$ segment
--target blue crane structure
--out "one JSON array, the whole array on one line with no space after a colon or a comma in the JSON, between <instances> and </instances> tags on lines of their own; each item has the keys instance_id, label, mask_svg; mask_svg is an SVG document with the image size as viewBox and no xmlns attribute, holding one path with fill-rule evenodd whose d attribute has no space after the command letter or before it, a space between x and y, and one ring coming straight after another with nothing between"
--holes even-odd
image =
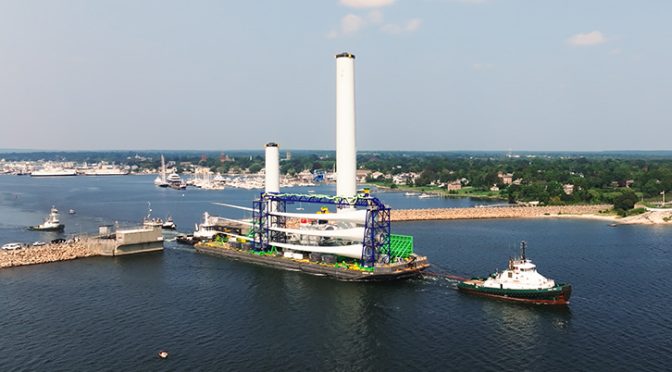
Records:
<instances>
[{"instance_id":1,"label":"blue crane structure","mask_svg":"<svg viewBox=\"0 0 672 372\"><path fill-rule=\"evenodd\" d=\"M346 197L323 195L261 192L259 199L253 201L253 212L254 234L252 243L254 251L268 251L272 249L272 242L287 242L287 236L285 232L270 230L271 226L282 228L286 227L287 217L273 214L273 212L286 212L287 203L308 203L324 205L334 205L338 208L366 208L366 213L361 261L363 266L372 267L376 262L389 263L391 252L391 237L390 208L384 205L378 198L371 196L366 191L353 197Z\"/></svg>"}]
</instances>

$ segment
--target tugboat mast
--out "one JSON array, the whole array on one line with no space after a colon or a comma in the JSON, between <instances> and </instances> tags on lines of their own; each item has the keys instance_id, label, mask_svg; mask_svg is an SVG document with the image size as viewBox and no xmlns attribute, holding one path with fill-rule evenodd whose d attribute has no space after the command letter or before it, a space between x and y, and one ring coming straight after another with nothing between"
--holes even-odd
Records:
<instances>
[{"instance_id":1,"label":"tugboat mast","mask_svg":"<svg viewBox=\"0 0 672 372\"><path fill-rule=\"evenodd\" d=\"M523 261L526 260L526 252L525 254L526 248L526 243L525 241L521 241L521 258Z\"/></svg>"}]
</instances>

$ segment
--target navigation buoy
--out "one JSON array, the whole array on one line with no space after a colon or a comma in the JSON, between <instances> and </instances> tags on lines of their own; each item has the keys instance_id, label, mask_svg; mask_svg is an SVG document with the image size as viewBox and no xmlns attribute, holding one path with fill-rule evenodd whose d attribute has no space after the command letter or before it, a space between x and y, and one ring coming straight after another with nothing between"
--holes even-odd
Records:
<instances>
[{"instance_id":1,"label":"navigation buoy","mask_svg":"<svg viewBox=\"0 0 672 372\"><path fill-rule=\"evenodd\" d=\"M158 354L158 356L162 359L166 359L168 356L168 352L164 351L160 351Z\"/></svg>"}]
</instances>

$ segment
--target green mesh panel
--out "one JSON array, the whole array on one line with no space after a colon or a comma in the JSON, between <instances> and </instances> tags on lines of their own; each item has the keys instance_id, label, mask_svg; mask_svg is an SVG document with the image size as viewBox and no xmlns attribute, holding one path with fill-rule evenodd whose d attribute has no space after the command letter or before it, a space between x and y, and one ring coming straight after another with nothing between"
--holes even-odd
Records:
<instances>
[{"instance_id":1,"label":"green mesh panel","mask_svg":"<svg viewBox=\"0 0 672 372\"><path fill-rule=\"evenodd\" d=\"M413 253L413 236L398 235L394 234L390 234L390 238L391 256L394 257L406 258Z\"/></svg>"}]
</instances>

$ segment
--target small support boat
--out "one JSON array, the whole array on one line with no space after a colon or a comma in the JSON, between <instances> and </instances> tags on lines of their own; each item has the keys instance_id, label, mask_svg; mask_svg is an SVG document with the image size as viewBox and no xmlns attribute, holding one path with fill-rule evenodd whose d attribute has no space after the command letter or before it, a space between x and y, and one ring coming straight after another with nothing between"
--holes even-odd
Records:
<instances>
[{"instance_id":1,"label":"small support boat","mask_svg":"<svg viewBox=\"0 0 672 372\"><path fill-rule=\"evenodd\" d=\"M192 245L192 246L199 240L194 239L193 235L191 234L180 234L176 236L176 242L182 244L188 245Z\"/></svg>"},{"instance_id":2,"label":"small support boat","mask_svg":"<svg viewBox=\"0 0 672 372\"><path fill-rule=\"evenodd\" d=\"M50 213L42 224L37 225L28 227L29 230L38 231L64 231L64 224L60 223L58 210L53 206L51 207Z\"/></svg>"},{"instance_id":3,"label":"small support boat","mask_svg":"<svg viewBox=\"0 0 672 372\"><path fill-rule=\"evenodd\" d=\"M521 256L517 259L510 259L507 270L494 273L487 278L474 278L459 282L457 286L460 291L471 294L509 301L537 304L552 305L568 305L572 290L571 284L557 283L551 279L547 279L536 271L536 266L526 256L526 242L522 241L521 246Z\"/></svg>"},{"instance_id":4,"label":"small support boat","mask_svg":"<svg viewBox=\"0 0 672 372\"><path fill-rule=\"evenodd\" d=\"M162 223L162 229L171 230L175 230L176 228L176 226L171 215Z\"/></svg>"},{"instance_id":5,"label":"small support boat","mask_svg":"<svg viewBox=\"0 0 672 372\"><path fill-rule=\"evenodd\" d=\"M151 204L152 203L148 202L148 212L147 216L143 219L143 225L144 227L153 228L163 228L164 221L160 218L153 218L151 215L152 210L151 208Z\"/></svg>"}]
</instances>

